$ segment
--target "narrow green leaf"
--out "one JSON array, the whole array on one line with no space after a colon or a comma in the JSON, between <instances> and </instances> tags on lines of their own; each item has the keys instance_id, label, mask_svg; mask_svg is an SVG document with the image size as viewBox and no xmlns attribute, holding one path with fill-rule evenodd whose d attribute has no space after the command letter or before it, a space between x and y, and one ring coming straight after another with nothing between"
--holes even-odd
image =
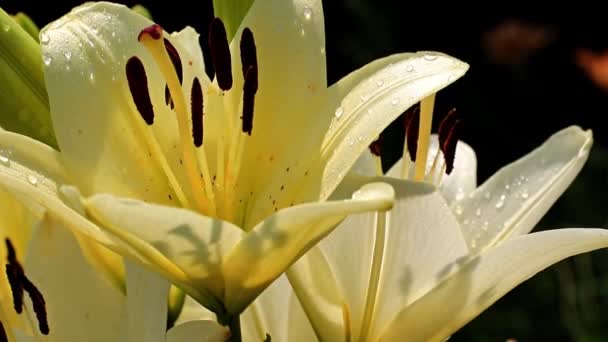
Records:
<instances>
[{"instance_id":1,"label":"narrow green leaf","mask_svg":"<svg viewBox=\"0 0 608 342\"><path fill-rule=\"evenodd\" d=\"M13 19L37 42L39 42L39 34L40 30L39 28L31 18L24 13L20 12L13 16Z\"/></svg>"},{"instance_id":2,"label":"narrow green leaf","mask_svg":"<svg viewBox=\"0 0 608 342\"><path fill-rule=\"evenodd\" d=\"M43 64L40 47L36 41L9 15L4 10L0 9L0 85L0 125L4 129L26 135L56 148L57 146L51 122L48 97L45 86L43 70Z\"/></svg>"}]
</instances>

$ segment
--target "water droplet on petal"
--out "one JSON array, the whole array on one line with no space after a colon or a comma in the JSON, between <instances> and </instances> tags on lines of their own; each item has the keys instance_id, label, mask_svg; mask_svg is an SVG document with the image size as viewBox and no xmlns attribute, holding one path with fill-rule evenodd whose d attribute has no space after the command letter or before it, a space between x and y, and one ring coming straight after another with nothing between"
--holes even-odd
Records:
<instances>
[{"instance_id":1,"label":"water droplet on petal","mask_svg":"<svg viewBox=\"0 0 608 342\"><path fill-rule=\"evenodd\" d=\"M47 66L49 66L51 64L52 60L53 59L49 56L43 56L43 63Z\"/></svg>"},{"instance_id":2,"label":"water droplet on petal","mask_svg":"<svg viewBox=\"0 0 608 342\"><path fill-rule=\"evenodd\" d=\"M521 194L522 199L527 199L529 196L529 192L528 194L527 190L523 190Z\"/></svg>"},{"instance_id":3,"label":"water droplet on petal","mask_svg":"<svg viewBox=\"0 0 608 342\"><path fill-rule=\"evenodd\" d=\"M412 72L414 69L415 68L411 65L407 65L406 67L406 71L408 72Z\"/></svg>"},{"instance_id":4,"label":"water droplet on petal","mask_svg":"<svg viewBox=\"0 0 608 342\"><path fill-rule=\"evenodd\" d=\"M343 107L338 107L335 112L335 117L338 119L343 115L344 111Z\"/></svg>"},{"instance_id":5,"label":"water droplet on petal","mask_svg":"<svg viewBox=\"0 0 608 342\"><path fill-rule=\"evenodd\" d=\"M477 217L480 217L482 213L481 208L477 208L475 214Z\"/></svg>"},{"instance_id":6,"label":"water droplet on petal","mask_svg":"<svg viewBox=\"0 0 608 342\"><path fill-rule=\"evenodd\" d=\"M430 55L425 55L424 58L426 61L434 61L439 57L436 55L432 55L428 54Z\"/></svg>"},{"instance_id":7,"label":"water droplet on petal","mask_svg":"<svg viewBox=\"0 0 608 342\"><path fill-rule=\"evenodd\" d=\"M384 81L382 80L378 80L376 83L377 86L380 87L384 84Z\"/></svg>"},{"instance_id":8,"label":"water droplet on petal","mask_svg":"<svg viewBox=\"0 0 608 342\"><path fill-rule=\"evenodd\" d=\"M7 24L3 24L3 28L4 32L9 32L10 30L10 26Z\"/></svg>"},{"instance_id":9,"label":"water droplet on petal","mask_svg":"<svg viewBox=\"0 0 608 342\"><path fill-rule=\"evenodd\" d=\"M310 7L306 6L303 13L306 20L307 20L311 19L312 15L312 9Z\"/></svg>"},{"instance_id":10,"label":"water droplet on petal","mask_svg":"<svg viewBox=\"0 0 608 342\"><path fill-rule=\"evenodd\" d=\"M40 38L40 42L43 44L48 44L50 41L50 37L47 35L49 34L43 33Z\"/></svg>"},{"instance_id":11,"label":"water droplet on petal","mask_svg":"<svg viewBox=\"0 0 608 342\"><path fill-rule=\"evenodd\" d=\"M506 198L505 194L501 195L499 200L496 204L496 206L495 204L496 209L500 209L504 206L504 202Z\"/></svg>"},{"instance_id":12,"label":"water droplet on petal","mask_svg":"<svg viewBox=\"0 0 608 342\"><path fill-rule=\"evenodd\" d=\"M89 74L89 79L92 83L95 82L95 74L91 71Z\"/></svg>"},{"instance_id":13,"label":"water droplet on petal","mask_svg":"<svg viewBox=\"0 0 608 342\"><path fill-rule=\"evenodd\" d=\"M391 104L394 106L398 104L399 104L400 100L399 98L395 97L391 100Z\"/></svg>"},{"instance_id":14,"label":"water droplet on petal","mask_svg":"<svg viewBox=\"0 0 608 342\"><path fill-rule=\"evenodd\" d=\"M463 214L463 210L462 206L458 205L455 208L455 213L460 216L461 215Z\"/></svg>"},{"instance_id":15,"label":"water droplet on petal","mask_svg":"<svg viewBox=\"0 0 608 342\"><path fill-rule=\"evenodd\" d=\"M505 190L509 190L510 189L510 185L506 184L508 185L505 185Z\"/></svg>"},{"instance_id":16,"label":"water droplet on petal","mask_svg":"<svg viewBox=\"0 0 608 342\"><path fill-rule=\"evenodd\" d=\"M36 186L38 183L38 178L36 176L32 175L28 175L27 178L28 182L32 185Z\"/></svg>"},{"instance_id":17,"label":"water droplet on petal","mask_svg":"<svg viewBox=\"0 0 608 342\"><path fill-rule=\"evenodd\" d=\"M67 61L68 59L68 61L71 60L72 54L70 51L69 51L65 51L64 55Z\"/></svg>"},{"instance_id":18,"label":"water droplet on petal","mask_svg":"<svg viewBox=\"0 0 608 342\"><path fill-rule=\"evenodd\" d=\"M9 166L10 165L10 161L9 157L5 156L4 154L0 154L0 163L5 166Z\"/></svg>"},{"instance_id":19,"label":"water droplet on petal","mask_svg":"<svg viewBox=\"0 0 608 342\"><path fill-rule=\"evenodd\" d=\"M115 38L116 36L116 32L114 31L111 32L111 37Z\"/></svg>"},{"instance_id":20,"label":"water droplet on petal","mask_svg":"<svg viewBox=\"0 0 608 342\"><path fill-rule=\"evenodd\" d=\"M489 222L488 221L484 221L482 227L482 229L484 232L488 230L489 224Z\"/></svg>"}]
</instances>

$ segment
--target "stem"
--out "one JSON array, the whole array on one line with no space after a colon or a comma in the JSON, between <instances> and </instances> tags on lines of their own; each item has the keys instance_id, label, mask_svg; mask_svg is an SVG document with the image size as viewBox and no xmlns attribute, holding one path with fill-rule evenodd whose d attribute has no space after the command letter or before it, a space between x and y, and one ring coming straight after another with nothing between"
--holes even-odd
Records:
<instances>
[{"instance_id":1,"label":"stem","mask_svg":"<svg viewBox=\"0 0 608 342\"><path fill-rule=\"evenodd\" d=\"M226 323L230 330L230 336L227 342L242 342L241 330L240 321L240 315L236 315L229 318L228 319Z\"/></svg>"}]
</instances>

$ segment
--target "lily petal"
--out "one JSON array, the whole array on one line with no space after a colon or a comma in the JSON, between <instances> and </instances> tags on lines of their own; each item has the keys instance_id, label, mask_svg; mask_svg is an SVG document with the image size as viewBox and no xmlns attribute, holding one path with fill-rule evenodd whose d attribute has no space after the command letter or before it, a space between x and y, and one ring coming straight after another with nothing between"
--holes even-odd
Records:
<instances>
[{"instance_id":1,"label":"lily petal","mask_svg":"<svg viewBox=\"0 0 608 342\"><path fill-rule=\"evenodd\" d=\"M475 152L469 145L462 141L458 141L454 161L454 168L449 175L443 174L439 188L445 199L450 204L457 200L461 199L477 188L477 161ZM433 158L439 153L435 174L442 173L441 166L443 163L443 155L439 149L438 136L435 134L431 136L429 148L429 156L426 167L426 172L429 173L433 165ZM386 174L387 177L396 178L402 178L403 159L399 159L389 170ZM410 179L413 179L413 175L415 168L413 162L409 161Z\"/></svg>"},{"instance_id":2,"label":"lily petal","mask_svg":"<svg viewBox=\"0 0 608 342\"><path fill-rule=\"evenodd\" d=\"M129 261L125 261L127 292L127 297L128 341L137 341L164 342L165 336L167 317L167 304L169 289L169 285L168 281L157 274L149 271Z\"/></svg>"},{"instance_id":3,"label":"lily petal","mask_svg":"<svg viewBox=\"0 0 608 342\"><path fill-rule=\"evenodd\" d=\"M45 299L51 339L55 341L105 341L120 340L125 332L122 323L125 318L123 294L87 263L76 239L61 223L47 216L43 223L37 227L30 242L24 264L25 274L40 291ZM28 310L32 322L37 322L29 301L25 301L28 305Z\"/></svg>"},{"instance_id":4,"label":"lily petal","mask_svg":"<svg viewBox=\"0 0 608 342\"><path fill-rule=\"evenodd\" d=\"M172 274L183 282L185 278L179 274L185 274L188 283L181 285L209 291L208 293L186 291L203 304L213 305L224 296L224 281L220 269L226 255L241 238L244 232L238 227L227 222L203 216L188 210L146 203L142 201L120 198L105 194L100 194L89 198L86 204L87 212L112 234L121 239L137 252L163 275ZM160 256L164 258L163 262L152 262ZM215 312L221 308L212 306Z\"/></svg>"},{"instance_id":5,"label":"lily petal","mask_svg":"<svg viewBox=\"0 0 608 342\"><path fill-rule=\"evenodd\" d=\"M358 157L381 132L399 115L407 109L424 98L437 92L450 84L463 75L468 69L468 64L446 55L433 52L421 52L413 54L403 54L401 59L397 62L390 63L353 88L349 77L343 86L340 81L330 89L331 93L326 110L337 115L331 116L332 121L322 146L323 158L326 162L321 185L320 198L327 198L337 186L347 170L351 167ZM366 73L365 66L356 73ZM379 67L374 63L374 68Z\"/></svg>"},{"instance_id":6,"label":"lily petal","mask_svg":"<svg viewBox=\"0 0 608 342\"><path fill-rule=\"evenodd\" d=\"M355 192L350 200L330 202L308 203L284 209L261 222L240 241L231 251L224 262L223 269L226 282L226 298L225 303L229 312L240 312L262 291L304 253L333 230L339 222L349 214L375 210L386 210L391 207L394 196L394 190L389 185L382 183L373 183L365 185Z\"/></svg>"},{"instance_id":7,"label":"lily petal","mask_svg":"<svg viewBox=\"0 0 608 342\"><path fill-rule=\"evenodd\" d=\"M587 160L593 139L591 131L583 131L580 127L572 126L553 134L547 141L530 153L499 171L461 202L454 203L453 208L461 222L462 231L471 250L480 251L515 236L528 233L572 182Z\"/></svg>"},{"instance_id":8,"label":"lily petal","mask_svg":"<svg viewBox=\"0 0 608 342\"><path fill-rule=\"evenodd\" d=\"M568 257L602 248L608 247L608 231L601 229L556 229L516 237L501 244L481 255L461 264L457 272L423 297L402 311L387 327L381 338L382 341L395 341L406 335L410 341L442 341L495 302L509 291L547 267Z\"/></svg>"},{"instance_id":9,"label":"lily petal","mask_svg":"<svg viewBox=\"0 0 608 342\"><path fill-rule=\"evenodd\" d=\"M440 193L427 184L376 177L375 181L384 180L393 186L396 192L395 206L387 213L385 224L378 220L380 214L367 213L349 216L332 234L319 243L318 248L324 256L323 260L306 254L289 270L288 276L296 292L303 291L310 294L298 296L322 340L344 338L348 336L355 340L362 338L362 327L368 324L367 338L375 340L380 333L383 325L405 306L414 302L430 290L449 273L451 263L467 255L468 251L456 221ZM313 273L314 277L303 277L307 272L305 267L314 272L329 268L335 278L336 285L331 286L331 279L320 280L327 272ZM336 299L343 298L343 302L337 304L333 311L326 309L322 299L328 296ZM378 297L368 290L370 281L376 282ZM366 310L372 310L369 303L374 303L374 315L366 316ZM342 310L348 310L348 322L344 322ZM341 291L341 296L333 294L335 287ZM334 330L330 329L329 322L334 322ZM363 322L371 317L374 322ZM324 266L319 260L328 263ZM374 261L374 255L380 258Z\"/></svg>"},{"instance_id":10,"label":"lily petal","mask_svg":"<svg viewBox=\"0 0 608 342\"><path fill-rule=\"evenodd\" d=\"M75 184L86 196L101 191L129 197L138 197L158 203L171 203L168 197L177 198L169 185L167 176L155 158L159 155L148 137L152 134L137 111L130 94L125 71L127 59L137 55L145 66L155 65L145 48L137 42L138 32L153 23L122 5L106 3L89 3L74 9L66 15L43 29L41 35L43 57L50 62L45 67L45 78L49 96L53 125L66 167L74 177ZM147 68L146 73L150 92L156 116L170 115L170 111L164 103L164 83L157 68Z\"/></svg>"},{"instance_id":11,"label":"lily petal","mask_svg":"<svg viewBox=\"0 0 608 342\"><path fill-rule=\"evenodd\" d=\"M196 320L192 321L189 321L171 328L166 335L166 342L184 342L194 340L204 342L222 342L228 340L230 333L227 328L213 321L207 320Z\"/></svg>"}]
</instances>

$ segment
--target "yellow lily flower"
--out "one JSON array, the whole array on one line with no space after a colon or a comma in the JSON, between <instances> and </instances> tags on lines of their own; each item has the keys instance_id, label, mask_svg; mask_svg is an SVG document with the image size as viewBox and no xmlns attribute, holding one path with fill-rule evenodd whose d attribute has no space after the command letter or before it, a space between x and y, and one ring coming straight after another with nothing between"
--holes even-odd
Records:
<instances>
[{"instance_id":1,"label":"yellow lily flower","mask_svg":"<svg viewBox=\"0 0 608 342\"><path fill-rule=\"evenodd\" d=\"M328 88L326 82L323 17L321 1L255 0L230 43L220 19L214 19L211 26L211 52L217 75L213 81L206 76L197 34L191 27L170 35L149 20L120 5L102 2L84 4L41 30L40 39L52 120L61 153L15 133L0 132L0 148L13 154L0 157L0 186L43 205L63 225L163 275L217 315L223 324L237 316L255 297L307 250L326 235L348 214L391 208L393 188L383 183L367 184L336 200L326 201L367 145L397 116L416 102L442 89L465 73L468 65L449 56L433 52L399 54L373 62ZM97 251L90 259L120 280L115 269L116 255Z\"/></svg>"},{"instance_id":2,"label":"yellow lily flower","mask_svg":"<svg viewBox=\"0 0 608 342\"><path fill-rule=\"evenodd\" d=\"M565 258L598 249L608 247L608 231L601 229L560 229L529 233L578 174L587 159L593 140L591 132L572 126L558 132L529 154L500 170L480 186L476 186L476 153L453 134L458 123L448 116L440 126L439 134L431 136L429 122L432 116L432 104L423 100L420 116L409 123L421 130L408 128L403 158L382 177L375 177L379 158L370 153L365 154L338 190L337 194L363 182L380 181L390 183L396 191L395 205L390 211L352 215L344 220L334 232L301 258L286 273L309 319L305 322L289 321L289 329L311 324L319 341L390 341L406 339L410 341L443 341L515 287L545 268ZM443 175L446 170L452 171L448 176Z\"/></svg>"}]
</instances>

